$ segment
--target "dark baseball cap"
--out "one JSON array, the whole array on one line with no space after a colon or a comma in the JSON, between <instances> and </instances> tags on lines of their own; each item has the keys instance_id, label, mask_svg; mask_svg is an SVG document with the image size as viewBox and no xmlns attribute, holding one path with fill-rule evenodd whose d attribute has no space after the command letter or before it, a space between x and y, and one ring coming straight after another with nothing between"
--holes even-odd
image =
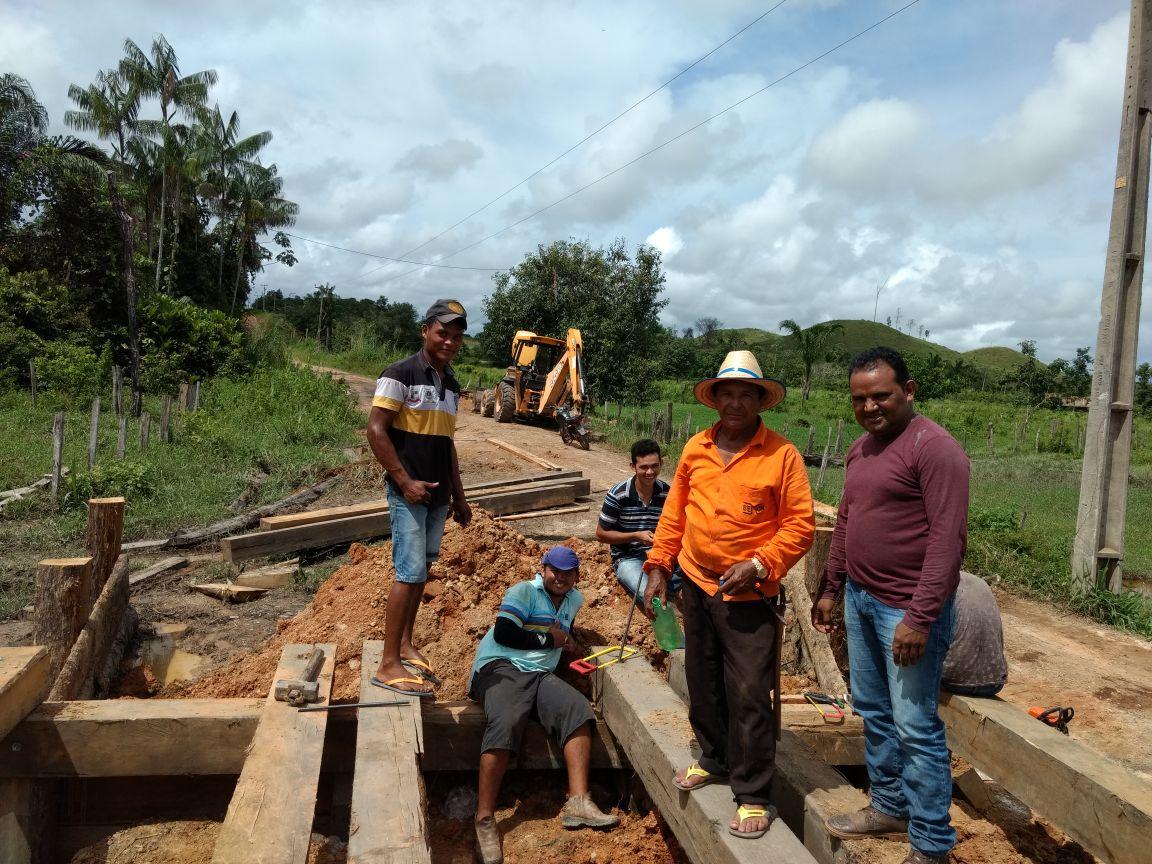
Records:
<instances>
[{"instance_id":1,"label":"dark baseball cap","mask_svg":"<svg viewBox=\"0 0 1152 864\"><path fill-rule=\"evenodd\" d=\"M556 546L549 549L543 557L543 565L550 566L555 569L560 570L570 570L575 569L580 566L580 561L578 556L571 548L563 546Z\"/></svg>"},{"instance_id":2,"label":"dark baseball cap","mask_svg":"<svg viewBox=\"0 0 1152 864\"><path fill-rule=\"evenodd\" d=\"M437 299L428 310L424 319L426 323L435 320L444 325L459 320L466 328L467 324L467 314L465 309L459 301L452 299Z\"/></svg>"}]
</instances>

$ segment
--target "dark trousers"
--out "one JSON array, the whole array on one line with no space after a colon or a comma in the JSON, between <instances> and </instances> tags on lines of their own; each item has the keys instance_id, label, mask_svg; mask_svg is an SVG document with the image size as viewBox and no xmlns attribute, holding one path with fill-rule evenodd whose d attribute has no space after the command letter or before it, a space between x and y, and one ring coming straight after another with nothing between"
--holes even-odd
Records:
<instances>
[{"instance_id":1,"label":"dark trousers","mask_svg":"<svg viewBox=\"0 0 1152 864\"><path fill-rule=\"evenodd\" d=\"M707 772L729 776L734 799L741 804L768 804L776 749L772 690L778 661L776 623L772 607L762 601L724 602L719 594L711 597L690 579L684 579L683 606L685 633L685 668L689 697L689 720L702 751L699 763Z\"/></svg>"}]
</instances>

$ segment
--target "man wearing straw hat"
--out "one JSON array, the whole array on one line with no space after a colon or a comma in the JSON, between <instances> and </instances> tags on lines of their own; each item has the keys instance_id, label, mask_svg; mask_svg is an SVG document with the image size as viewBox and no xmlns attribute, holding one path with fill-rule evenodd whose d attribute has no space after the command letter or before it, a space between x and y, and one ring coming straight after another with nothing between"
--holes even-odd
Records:
<instances>
[{"instance_id":1,"label":"man wearing straw hat","mask_svg":"<svg viewBox=\"0 0 1152 864\"><path fill-rule=\"evenodd\" d=\"M810 547L815 529L809 482L800 452L789 441L766 427L758 415L784 399L784 384L762 376L756 357L749 351L730 351L716 377L701 381L694 389L696 400L718 411L718 422L689 440L683 450L644 569L649 577L644 599L649 614L654 596L666 598L667 579L677 561L687 578L682 586L690 721L702 751L698 761L676 773L673 783L685 792L716 782L729 784L738 807L728 829L734 836L753 839L767 833L776 812L768 803L776 753L774 710L770 693L775 686L778 663L776 615L780 580Z\"/></svg>"}]
</instances>

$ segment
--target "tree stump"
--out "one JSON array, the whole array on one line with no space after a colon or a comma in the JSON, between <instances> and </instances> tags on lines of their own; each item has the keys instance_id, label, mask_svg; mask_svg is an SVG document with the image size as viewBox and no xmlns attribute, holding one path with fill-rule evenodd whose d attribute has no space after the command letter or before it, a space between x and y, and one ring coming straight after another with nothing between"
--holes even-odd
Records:
<instances>
[{"instance_id":1,"label":"tree stump","mask_svg":"<svg viewBox=\"0 0 1152 864\"><path fill-rule=\"evenodd\" d=\"M71 650L72 646L87 620L90 607L92 568L92 557L63 559L50 559L39 562L35 583L32 644L44 645L49 652L50 670L49 678L54 681Z\"/></svg>"}]
</instances>

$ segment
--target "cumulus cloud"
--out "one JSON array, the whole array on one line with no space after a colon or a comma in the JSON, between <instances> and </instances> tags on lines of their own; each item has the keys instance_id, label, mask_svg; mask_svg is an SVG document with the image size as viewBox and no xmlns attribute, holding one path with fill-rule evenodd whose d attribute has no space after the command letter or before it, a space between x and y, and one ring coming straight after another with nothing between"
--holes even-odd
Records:
<instances>
[{"instance_id":1,"label":"cumulus cloud","mask_svg":"<svg viewBox=\"0 0 1152 864\"><path fill-rule=\"evenodd\" d=\"M468 139L451 139L435 144L422 144L408 151L395 163L398 169L422 176L431 180L445 180L477 163L483 155L483 149Z\"/></svg>"}]
</instances>

